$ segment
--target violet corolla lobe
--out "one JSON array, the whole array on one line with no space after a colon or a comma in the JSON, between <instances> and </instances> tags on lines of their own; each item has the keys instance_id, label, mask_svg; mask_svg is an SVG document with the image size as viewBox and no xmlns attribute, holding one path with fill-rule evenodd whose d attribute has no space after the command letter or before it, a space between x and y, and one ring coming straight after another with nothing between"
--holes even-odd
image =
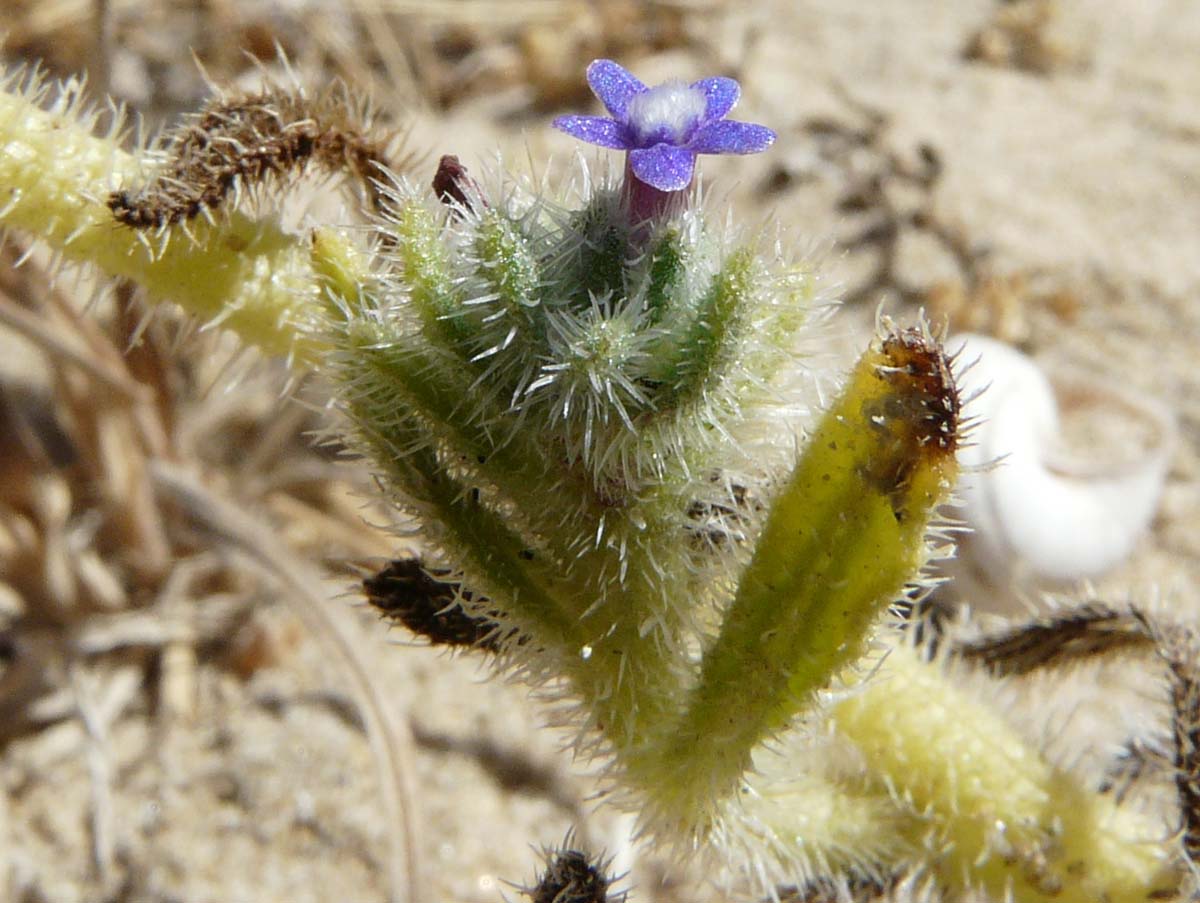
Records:
<instances>
[{"instance_id":1,"label":"violet corolla lobe","mask_svg":"<svg viewBox=\"0 0 1200 903\"><path fill-rule=\"evenodd\" d=\"M689 84L675 80L650 88L613 60L600 59L591 63L586 72L588 83L611 117L579 115L561 116L554 120L555 127L579 139L599 146L628 151L628 168L636 179L662 192L674 192L687 188L693 178L696 154L746 154L764 151L776 138L774 131L761 125L724 119L740 97L740 87L734 79L723 77L706 78Z\"/></svg>"}]
</instances>

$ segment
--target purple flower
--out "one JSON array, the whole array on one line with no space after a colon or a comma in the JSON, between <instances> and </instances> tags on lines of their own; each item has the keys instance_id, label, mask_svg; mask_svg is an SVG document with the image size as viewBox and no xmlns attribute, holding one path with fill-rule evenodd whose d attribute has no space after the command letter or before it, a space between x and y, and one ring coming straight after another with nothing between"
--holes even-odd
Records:
<instances>
[{"instance_id":1,"label":"purple flower","mask_svg":"<svg viewBox=\"0 0 1200 903\"><path fill-rule=\"evenodd\" d=\"M602 58L591 63L586 71L589 84L612 118L581 115L556 117L553 126L586 142L628 152L629 169L638 180L662 192L675 192L686 188L691 183L697 154L746 154L764 151L776 138L775 132L761 125L724 119L740 97L739 83L730 78L712 77L689 84L675 80L649 88L616 62Z\"/></svg>"}]
</instances>

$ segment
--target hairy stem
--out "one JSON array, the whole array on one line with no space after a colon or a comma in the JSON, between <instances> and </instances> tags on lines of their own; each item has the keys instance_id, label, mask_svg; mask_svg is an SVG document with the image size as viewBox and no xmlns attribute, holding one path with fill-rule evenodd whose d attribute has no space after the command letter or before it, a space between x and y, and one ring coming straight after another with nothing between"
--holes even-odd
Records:
<instances>
[{"instance_id":1,"label":"hairy stem","mask_svg":"<svg viewBox=\"0 0 1200 903\"><path fill-rule=\"evenodd\" d=\"M912 649L902 645L892 649L879 672L834 707L835 731L857 744L877 785L906 800L926 817L925 831L933 831L940 852L934 861L943 880L952 888L984 887L994 898L1041 903L1052 899L1061 903L1131 903L1155 898L1178 884L1162 842L1169 829L1133 810L1119 808L1111 798L1090 792L1071 776L1052 767L1002 719L956 687L938 666L923 663Z\"/></svg>"},{"instance_id":2,"label":"hairy stem","mask_svg":"<svg viewBox=\"0 0 1200 903\"><path fill-rule=\"evenodd\" d=\"M719 635L705 654L699 683L682 718L667 728L665 744L645 781L664 809L694 818L709 809L712 801L732 792L748 768L754 748L769 735L784 728L841 669L861 656L871 627L923 563L928 520L953 481L958 402L947 365L934 341L917 330L891 335L862 357L840 399L824 416L794 472L776 500L753 559L742 578Z\"/></svg>"},{"instance_id":3,"label":"hairy stem","mask_svg":"<svg viewBox=\"0 0 1200 903\"><path fill-rule=\"evenodd\" d=\"M324 343L316 330L323 308L306 238L288 233L270 219L253 219L234 212L220 214L213 222L198 220L147 233L118 223L104 200L113 189L145 179L138 159L121 150L116 135L93 136L91 119L81 107L79 82L68 82L58 87L58 97L47 110L38 103L48 91L34 83L20 91L18 79L10 77L0 94L0 223L36 236L67 260L92 264L111 276L130 279L143 287L152 301L172 300L203 320L218 321L264 351L310 362Z\"/></svg>"},{"instance_id":4,"label":"hairy stem","mask_svg":"<svg viewBox=\"0 0 1200 903\"><path fill-rule=\"evenodd\" d=\"M569 678L572 689L585 702L586 726L600 731L619 758L645 746L648 730L662 721L676 703L687 670L678 639L683 610L667 606L641 543L631 542L625 553L630 567L629 579L599 607L595 603L618 575L609 572L612 558L601 545L589 550L572 549L561 540L562 526L547 518L554 510L538 500L540 492L579 498L578 518L593 518L587 485L553 485L558 480L571 480L571 474L550 469L523 436L498 444L480 423L459 408L472 391L470 375L444 367L436 354L404 334L404 327L380 305L371 283L339 245L324 246L319 235L314 250L334 306L344 316L342 350L331 362L331 374L348 386L354 423L373 426L359 434L371 458L384 466L393 484L399 486L468 577L470 585L514 617L528 641ZM650 546L663 527L652 510L641 527Z\"/></svg>"}]
</instances>

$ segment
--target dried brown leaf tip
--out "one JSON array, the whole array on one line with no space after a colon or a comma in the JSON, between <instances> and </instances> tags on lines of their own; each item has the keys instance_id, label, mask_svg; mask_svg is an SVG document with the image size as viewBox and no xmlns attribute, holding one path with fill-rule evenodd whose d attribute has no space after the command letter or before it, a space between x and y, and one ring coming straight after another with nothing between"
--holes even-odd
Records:
<instances>
[{"instance_id":1,"label":"dried brown leaf tip","mask_svg":"<svg viewBox=\"0 0 1200 903\"><path fill-rule=\"evenodd\" d=\"M950 361L939 340L923 325L916 328L891 330L883 340L873 361L875 379L882 385L863 406L862 413L874 433L879 451L865 468L863 475L875 488L891 497L897 520L908 518L914 478L919 471L940 470L948 463L952 464L959 441L961 405Z\"/></svg>"},{"instance_id":2,"label":"dried brown leaf tip","mask_svg":"<svg viewBox=\"0 0 1200 903\"><path fill-rule=\"evenodd\" d=\"M912 434L908 440L923 448L932 447L952 454L958 446L961 406L949 359L939 342L924 328L911 328L893 332L883 340L882 350L888 364L880 369L881 376L897 388L890 403L908 406L896 420L912 426Z\"/></svg>"},{"instance_id":3,"label":"dried brown leaf tip","mask_svg":"<svg viewBox=\"0 0 1200 903\"><path fill-rule=\"evenodd\" d=\"M474 210L481 202L486 208L487 204L479 185L469 174L467 169L455 155L442 155L431 186L435 194L442 203L452 207L456 206L464 210Z\"/></svg>"},{"instance_id":4,"label":"dried brown leaf tip","mask_svg":"<svg viewBox=\"0 0 1200 903\"><path fill-rule=\"evenodd\" d=\"M384 192L378 181L386 172L410 164L409 158L390 159L391 138L373 124L371 113L342 86L311 96L299 91L270 89L258 94L218 97L165 141L165 162L148 183L136 190L123 189L111 193L106 203L119 223L139 229L164 228L217 209L245 188L256 189L274 183L284 188L286 180L300 178L311 166L328 175L347 175L357 182L371 211L381 210Z\"/></svg>"},{"instance_id":5,"label":"dried brown leaf tip","mask_svg":"<svg viewBox=\"0 0 1200 903\"><path fill-rule=\"evenodd\" d=\"M418 559L393 560L375 575L364 579L363 586L369 603L390 619L401 623L414 633L426 638L434 645L470 647L492 652L498 652L503 641L513 635L513 631L504 632L498 623L485 615L471 614L462 607L462 602L471 603L475 597L468 591L459 592L455 584L439 579L438 575L427 570Z\"/></svg>"},{"instance_id":6,"label":"dried brown leaf tip","mask_svg":"<svg viewBox=\"0 0 1200 903\"><path fill-rule=\"evenodd\" d=\"M1190 870L1195 874L1200 867L1200 637L1193 628L1182 625L1162 626L1146 622L1157 643L1159 653L1167 668L1172 715L1171 740L1176 789L1181 813L1180 840L1181 850Z\"/></svg>"},{"instance_id":7,"label":"dried brown leaf tip","mask_svg":"<svg viewBox=\"0 0 1200 903\"><path fill-rule=\"evenodd\" d=\"M954 654L969 662L982 665L996 676L1023 675L1042 668L1066 665L1096 656L1139 647L1147 648L1151 641L1144 619L1130 610L1122 610L1096 601L1020 625L998 634L963 642L954 649Z\"/></svg>"},{"instance_id":8,"label":"dried brown leaf tip","mask_svg":"<svg viewBox=\"0 0 1200 903\"><path fill-rule=\"evenodd\" d=\"M534 887L525 889L522 893L534 903L621 903L626 898L623 893L610 896L609 889L614 880L607 875L606 862L594 861L584 852L569 849L552 851L548 856L545 870Z\"/></svg>"}]
</instances>

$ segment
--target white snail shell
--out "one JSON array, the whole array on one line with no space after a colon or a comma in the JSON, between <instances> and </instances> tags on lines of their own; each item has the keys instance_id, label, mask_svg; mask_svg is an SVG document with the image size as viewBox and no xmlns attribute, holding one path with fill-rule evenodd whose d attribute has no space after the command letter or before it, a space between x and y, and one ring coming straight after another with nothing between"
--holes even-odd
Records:
<instances>
[{"instance_id":1,"label":"white snail shell","mask_svg":"<svg viewBox=\"0 0 1200 903\"><path fill-rule=\"evenodd\" d=\"M1109 385L1050 381L1032 359L1007 345L979 334L953 336L946 346L958 358L960 395L967 401L965 416L978 420L958 453L963 472L957 491L963 518L973 531L960 547L992 585L1010 584L1015 576L1062 582L1097 576L1123 561L1152 520L1160 498L1175 437L1174 417L1162 404ZM1058 401L1120 409L1126 417L1142 420L1152 438L1136 459L1105 464L1112 455L1099 448L1066 450L1062 441ZM1112 432L1133 425L1114 417Z\"/></svg>"}]
</instances>

